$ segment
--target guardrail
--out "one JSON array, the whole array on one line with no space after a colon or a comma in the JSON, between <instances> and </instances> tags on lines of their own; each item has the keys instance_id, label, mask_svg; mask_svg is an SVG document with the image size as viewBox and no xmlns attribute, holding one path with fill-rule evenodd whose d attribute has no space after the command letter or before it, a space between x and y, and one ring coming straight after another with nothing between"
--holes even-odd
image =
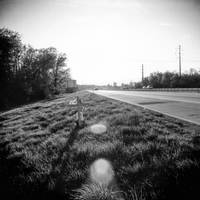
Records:
<instances>
[{"instance_id":1,"label":"guardrail","mask_svg":"<svg viewBox=\"0 0 200 200\"><path fill-rule=\"evenodd\" d=\"M134 90L147 91L162 91L167 92L165 91L174 92L196 92L200 93L200 88L155 88L149 89L145 88L143 89L136 89Z\"/></svg>"},{"instance_id":2,"label":"guardrail","mask_svg":"<svg viewBox=\"0 0 200 200\"><path fill-rule=\"evenodd\" d=\"M151 88L150 90L150 88L130 89L115 88L111 88L108 90L116 90L131 91L156 91L171 92L193 92L200 93L200 88Z\"/></svg>"}]
</instances>

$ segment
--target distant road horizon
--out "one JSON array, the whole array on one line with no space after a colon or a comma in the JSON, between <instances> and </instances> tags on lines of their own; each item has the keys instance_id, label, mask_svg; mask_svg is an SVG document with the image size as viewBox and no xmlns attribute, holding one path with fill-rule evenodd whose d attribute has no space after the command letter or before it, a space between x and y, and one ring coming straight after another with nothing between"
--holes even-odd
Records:
<instances>
[{"instance_id":1,"label":"distant road horizon","mask_svg":"<svg viewBox=\"0 0 200 200\"><path fill-rule=\"evenodd\" d=\"M200 125L200 93L184 92L161 92L155 91L157 92L149 91L122 91L102 90L97 90L93 91L90 91L103 96L135 105L151 110L170 116L179 119L192 123L199 125Z\"/></svg>"}]
</instances>

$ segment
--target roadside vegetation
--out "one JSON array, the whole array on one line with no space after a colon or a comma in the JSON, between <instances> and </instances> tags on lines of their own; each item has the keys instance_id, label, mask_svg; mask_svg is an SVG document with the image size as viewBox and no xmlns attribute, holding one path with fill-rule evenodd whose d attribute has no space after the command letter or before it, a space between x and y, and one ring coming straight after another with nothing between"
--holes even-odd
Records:
<instances>
[{"instance_id":1,"label":"roadside vegetation","mask_svg":"<svg viewBox=\"0 0 200 200\"><path fill-rule=\"evenodd\" d=\"M29 45L26 45L21 42L21 37L19 33L10 30L5 28L0 28L0 92L1 96L0 101L0 110L7 110L12 107L51 97L55 94L59 94L66 90L66 81L70 76L70 72L66 65L66 60L67 58L65 54L58 52L56 48L52 47L46 48L36 49Z\"/></svg>"},{"instance_id":2,"label":"roadside vegetation","mask_svg":"<svg viewBox=\"0 0 200 200\"><path fill-rule=\"evenodd\" d=\"M147 78L146 76L142 82L138 82L135 84L135 88L149 87L148 86L155 88L200 88L200 70L197 70L193 68L189 68L191 69L187 72L181 74L181 77L178 73L174 72L171 72L167 71L163 73L161 72L155 72L151 73Z\"/></svg>"},{"instance_id":3,"label":"roadside vegetation","mask_svg":"<svg viewBox=\"0 0 200 200\"><path fill-rule=\"evenodd\" d=\"M14 109L0 115L0 184L1 196L7 199L56 199L97 200L95 199L108 200L115 199L138 200L152 200L195 199L199 192L200 168L200 127L131 105L102 97L92 93L83 91L72 94L62 95L50 101L43 101ZM112 187L108 188L101 186L89 183L88 177L90 165L98 158L103 158L109 160L112 164L115 175L115 180ZM78 95L85 105L84 115L85 119L85 124L81 129L76 128L75 119L76 107L70 107L68 102ZM93 134L89 128L91 125L99 123L104 124L107 128L107 132L100 134Z\"/></svg>"}]
</instances>

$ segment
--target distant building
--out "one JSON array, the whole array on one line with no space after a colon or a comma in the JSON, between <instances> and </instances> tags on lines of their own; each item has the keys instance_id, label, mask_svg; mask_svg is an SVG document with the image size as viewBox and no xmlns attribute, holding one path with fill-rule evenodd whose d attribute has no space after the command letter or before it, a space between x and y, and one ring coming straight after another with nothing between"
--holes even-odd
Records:
<instances>
[{"instance_id":1,"label":"distant building","mask_svg":"<svg viewBox=\"0 0 200 200\"><path fill-rule=\"evenodd\" d=\"M121 86L122 89L129 89L134 88L135 84L134 82L130 82L129 84L122 83Z\"/></svg>"},{"instance_id":2,"label":"distant building","mask_svg":"<svg viewBox=\"0 0 200 200\"><path fill-rule=\"evenodd\" d=\"M77 87L77 81L76 80L68 79L66 82L66 90L67 92L71 92L76 91Z\"/></svg>"},{"instance_id":3,"label":"distant building","mask_svg":"<svg viewBox=\"0 0 200 200\"><path fill-rule=\"evenodd\" d=\"M130 87L135 87L135 83L131 81L130 84L129 82Z\"/></svg>"},{"instance_id":4,"label":"distant building","mask_svg":"<svg viewBox=\"0 0 200 200\"><path fill-rule=\"evenodd\" d=\"M117 87L117 83L115 81L113 84L113 87Z\"/></svg>"},{"instance_id":5,"label":"distant building","mask_svg":"<svg viewBox=\"0 0 200 200\"><path fill-rule=\"evenodd\" d=\"M122 89L128 89L130 86L127 84L122 83L121 86Z\"/></svg>"},{"instance_id":6,"label":"distant building","mask_svg":"<svg viewBox=\"0 0 200 200\"><path fill-rule=\"evenodd\" d=\"M69 88L76 88L77 87L77 83L76 80L68 79L66 82L66 87Z\"/></svg>"}]
</instances>

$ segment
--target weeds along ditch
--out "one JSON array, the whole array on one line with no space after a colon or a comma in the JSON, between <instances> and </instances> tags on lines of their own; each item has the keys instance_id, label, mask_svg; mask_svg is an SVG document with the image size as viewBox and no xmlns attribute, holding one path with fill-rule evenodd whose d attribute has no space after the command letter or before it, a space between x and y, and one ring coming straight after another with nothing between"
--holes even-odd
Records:
<instances>
[{"instance_id":1,"label":"weeds along ditch","mask_svg":"<svg viewBox=\"0 0 200 200\"><path fill-rule=\"evenodd\" d=\"M131 105L103 97L84 91L72 94L64 95L51 100L28 105L11 110L0 115L0 183L1 199L38 199L59 199L94 200L98 199L103 200L123 199L132 200L153 200L194 199L198 195L200 175L200 127ZM89 175L92 163L98 159L106 159L111 163L114 173L114 177L112 183L107 187L91 182ZM86 124L81 128L77 128L75 122L76 107L69 107L69 101L78 95L85 104L84 115ZM105 132L98 134L93 133L89 127L94 124L102 124L107 127Z\"/></svg>"}]
</instances>

